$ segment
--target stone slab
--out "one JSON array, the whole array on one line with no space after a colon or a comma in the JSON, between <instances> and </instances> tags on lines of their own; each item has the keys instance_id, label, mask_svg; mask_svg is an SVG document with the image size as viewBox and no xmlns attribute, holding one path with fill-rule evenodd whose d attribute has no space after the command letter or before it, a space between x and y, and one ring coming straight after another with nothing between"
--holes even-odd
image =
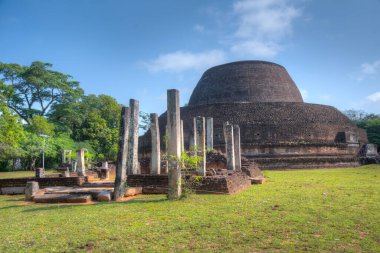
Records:
<instances>
[{"instance_id":1,"label":"stone slab","mask_svg":"<svg viewBox=\"0 0 380 253\"><path fill-rule=\"evenodd\" d=\"M86 183L82 185L83 187L90 188L91 188L108 187L113 188L115 184L114 183L113 181L106 181L101 182L96 182Z\"/></svg>"},{"instance_id":2,"label":"stone slab","mask_svg":"<svg viewBox=\"0 0 380 253\"><path fill-rule=\"evenodd\" d=\"M24 194L25 192L25 187L4 187L0 188L0 193L3 195L15 195Z\"/></svg>"},{"instance_id":3,"label":"stone slab","mask_svg":"<svg viewBox=\"0 0 380 253\"><path fill-rule=\"evenodd\" d=\"M143 190L142 191L142 187L128 187L125 192L124 197L128 197L133 196L140 194L142 194Z\"/></svg>"},{"instance_id":4,"label":"stone slab","mask_svg":"<svg viewBox=\"0 0 380 253\"><path fill-rule=\"evenodd\" d=\"M86 203L91 202L92 198L91 199L91 195L85 194L43 194L45 195L35 196L34 198L34 202L37 203Z\"/></svg>"},{"instance_id":5,"label":"stone slab","mask_svg":"<svg viewBox=\"0 0 380 253\"><path fill-rule=\"evenodd\" d=\"M100 191L96 197L97 201L103 202L107 202L111 201L111 192L109 191L101 191L101 193Z\"/></svg>"},{"instance_id":6,"label":"stone slab","mask_svg":"<svg viewBox=\"0 0 380 253\"><path fill-rule=\"evenodd\" d=\"M261 184L265 183L266 179L263 177L253 177L255 178L250 178L252 184Z\"/></svg>"},{"instance_id":7,"label":"stone slab","mask_svg":"<svg viewBox=\"0 0 380 253\"><path fill-rule=\"evenodd\" d=\"M142 189L142 193L145 194L167 194L168 190L168 188L166 187L143 187Z\"/></svg>"},{"instance_id":8,"label":"stone slab","mask_svg":"<svg viewBox=\"0 0 380 253\"><path fill-rule=\"evenodd\" d=\"M84 194L93 196L91 197L95 199L96 199L98 195L102 192L109 192L110 194L113 192L113 188L109 188L105 187L101 188L85 188L87 187L79 188L74 188L66 187L68 188L58 187L52 187L50 188L46 188L45 191L46 194Z\"/></svg>"},{"instance_id":9,"label":"stone slab","mask_svg":"<svg viewBox=\"0 0 380 253\"><path fill-rule=\"evenodd\" d=\"M33 201L33 199L36 194L39 190L39 186L38 182L34 181L31 181L27 182L25 190L25 200L28 201Z\"/></svg>"}]
</instances>

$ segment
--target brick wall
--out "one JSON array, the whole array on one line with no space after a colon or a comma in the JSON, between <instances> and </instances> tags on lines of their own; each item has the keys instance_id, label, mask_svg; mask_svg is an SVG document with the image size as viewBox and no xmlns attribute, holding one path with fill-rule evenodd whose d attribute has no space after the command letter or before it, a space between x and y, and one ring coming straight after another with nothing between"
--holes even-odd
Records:
<instances>
[{"instance_id":1,"label":"brick wall","mask_svg":"<svg viewBox=\"0 0 380 253\"><path fill-rule=\"evenodd\" d=\"M225 194L235 193L245 189L251 185L251 183L247 175L237 172L231 175L221 176L209 176L205 177L200 181L193 186L194 190L198 193ZM143 187L143 193L166 193L168 185L168 179L167 175L129 175L127 178L127 185L131 187Z\"/></svg>"},{"instance_id":2,"label":"brick wall","mask_svg":"<svg viewBox=\"0 0 380 253\"><path fill-rule=\"evenodd\" d=\"M5 187L25 187L27 182L30 181L37 181L39 184L40 188L51 186L79 186L86 182L87 181L87 177L48 177L40 178L30 177L28 178L18 178L4 179L0 179L0 188Z\"/></svg>"}]
</instances>

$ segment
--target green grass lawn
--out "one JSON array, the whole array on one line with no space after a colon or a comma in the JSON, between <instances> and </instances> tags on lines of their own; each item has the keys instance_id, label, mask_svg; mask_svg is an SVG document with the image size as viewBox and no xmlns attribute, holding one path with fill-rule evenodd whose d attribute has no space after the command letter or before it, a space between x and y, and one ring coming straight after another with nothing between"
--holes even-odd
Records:
<instances>
[{"instance_id":1,"label":"green grass lawn","mask_svg":"<svg viewBox=\"0 0 380 253\"><path fill-rule=\"evenodd\" d=\"M14 171L10 172L0 172L0 179L15 178L30 177L34 177L35 175L35 171ZM58 172L55 170L45 170L45 175L57 174Z\"/></svg>"},{"instance_id":2,"label":"green grass lawn","mask_svg":"<svg viewBox=\"0 0 380 253\"><path fill-rule=\"evenodd\" d=\"M282 171L266 171L267 183L263 185L253 186L241 193L233 195L192 195L180 201L167 201L164 195L145 195L127 202L111 203L99 203L92 205L55 205L37 204L25 205L21 196L0 196L0 252L82 252L92 248L96 252L380 252L380 165L355 168L341 169Z\"/></svg>"}]
</instances>

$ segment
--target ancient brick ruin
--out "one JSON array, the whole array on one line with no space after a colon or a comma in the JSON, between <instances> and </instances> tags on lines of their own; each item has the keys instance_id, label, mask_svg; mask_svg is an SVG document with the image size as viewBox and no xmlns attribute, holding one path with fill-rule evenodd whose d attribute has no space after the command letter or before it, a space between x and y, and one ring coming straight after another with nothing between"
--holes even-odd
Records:
<instances>
[{"instance_id":1,"label":"ancient brick ruin","mask_svg":"<svg viewBox=\"0 0 380 253\"><path fill-rule=\"evenodd\" d=\"M182 107L180 113L184 129L184 141L185 149L189 148L192 134L193 118L199 116L213 118L213 148L224 153L225 146L223 132L223 123L227 121L240 127L241 143L241 156L254 161L263 169L286 169L353 166L358 165L357 155L360 147L368 142L365 130L357 128L346 116L333 107L324 105L304 103L300 92L284 67L274 63L259 61L243 61L225 64L211 68L204 73L193 92L188 106ZM139 159L150 159L151 141L150 130L139 141ZM159 117L159 124L161 140L161 149L165 149L163 138L166 127L166 112ZM142 173L149 173L149 168L141 166Z\"/></svg>"}]
</instances>

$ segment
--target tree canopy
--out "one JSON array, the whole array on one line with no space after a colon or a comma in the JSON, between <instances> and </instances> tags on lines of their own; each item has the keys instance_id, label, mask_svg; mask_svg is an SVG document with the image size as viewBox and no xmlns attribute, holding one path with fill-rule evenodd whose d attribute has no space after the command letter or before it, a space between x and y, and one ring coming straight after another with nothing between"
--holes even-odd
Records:
<instances>
[{"instance_id":1,"label":"tree canopy","mask_svg":"<svg viewBox=\"0 0 380 253\"><path fill-rule=\"evenodd\" d=\"M352 110L347 110L349 111L345 111L345 113L351 121L359 127L365 129L367 133L368 140L370 143L377 144L379 148L380 146L380 115L372 114L368 114L362 111Z\"/></svg>"},{"instance_id":2,"label":"tree canopy","mask_svg":"<svg viewBox=\"0 0 380 253\"><path fill-rule=\"evenodd\" d=\"M27 124L31 124L31 118L36 115L45 116L53 104L68 103L75 101L82 96L83 90L79 88L79 84L77 81L73 81L71 76L57 71L51 70L53 64L36 61L29 66L22 66L18 64L10 64L0 63L0 72L2 82L6 85L1 86L2 91L6 96L6 102L9 108L13 109Z\"/></svg>"}]
</instances>

